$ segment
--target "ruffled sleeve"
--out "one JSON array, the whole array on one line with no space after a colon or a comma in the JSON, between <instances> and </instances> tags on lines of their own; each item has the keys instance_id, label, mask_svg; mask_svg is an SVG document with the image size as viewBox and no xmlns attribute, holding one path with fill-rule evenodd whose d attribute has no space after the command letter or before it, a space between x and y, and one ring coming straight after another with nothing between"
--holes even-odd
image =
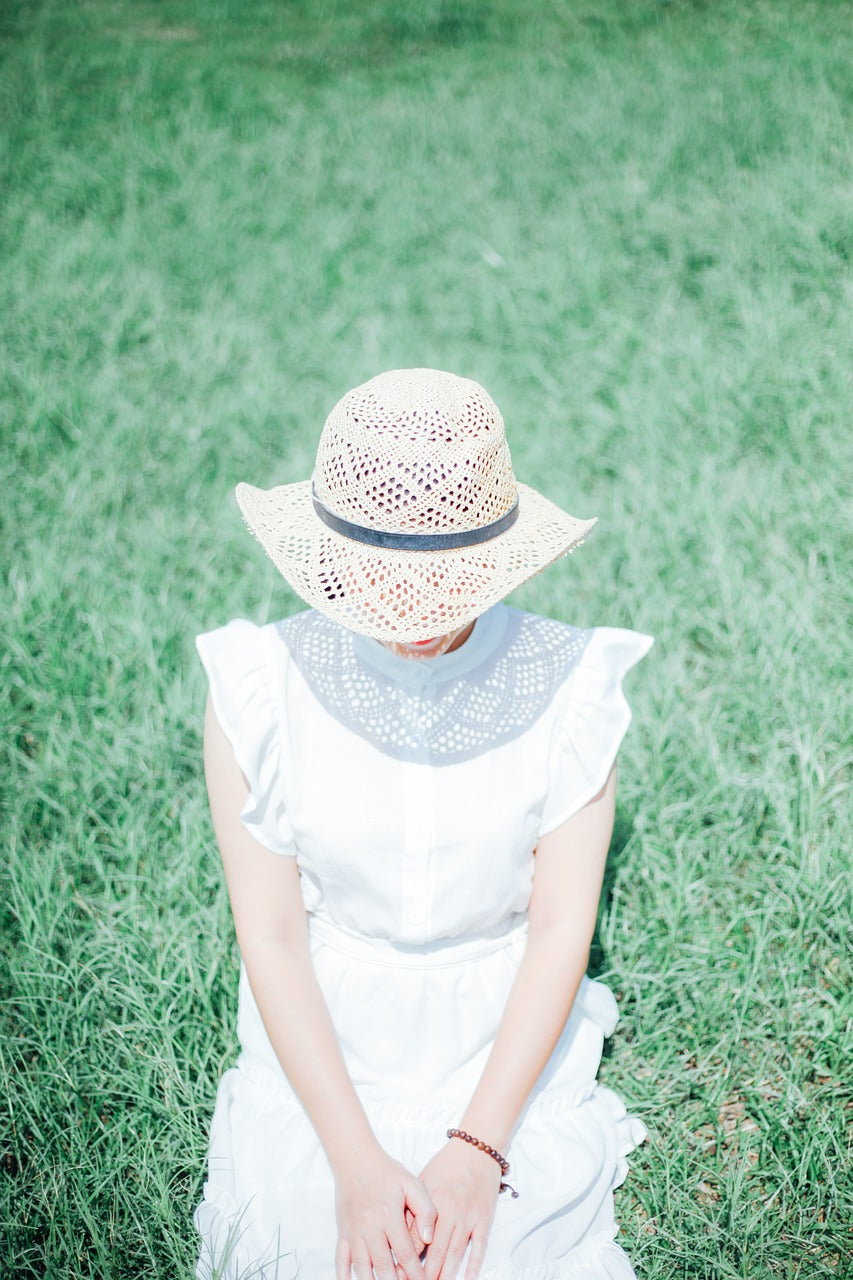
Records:
<instances>
[{"instance_id":1,"label":"ruffled sleeve","mask_svg":"<svg viewBox=\"0 0 853 1280\"><path fill-rule=\"evenodd\" d=\"M540 836L554 830L596 796L606 781L632 716L621 687L622 678L648 651L654 642L652 637L624 629L601 627L590 630L588 643L571 677L563 720L554 740L550 757L549 786L540 824Z\"/></svg>"},{"instance_id":2,"label":"ruffled sleeve","mask_svg":"<svg viewBox=\"0 0 853 1280\"><path fill-rule=\"evenodd\" d=\"M218 629L196 637L196 647L208 677L211 698L216 717L234 750L236 760L247 781L250 793L240 815L243 825L265 848L282 855L295 856L297 852L284 801L278 714L273 677L264 629L247 620L237 619Z\"/></svg>"}]
</instances>

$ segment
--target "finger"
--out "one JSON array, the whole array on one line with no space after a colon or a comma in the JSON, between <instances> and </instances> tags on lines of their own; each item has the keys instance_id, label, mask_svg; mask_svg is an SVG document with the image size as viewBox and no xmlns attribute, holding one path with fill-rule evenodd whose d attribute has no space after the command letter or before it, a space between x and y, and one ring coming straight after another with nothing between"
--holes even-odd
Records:
<instances>
[{"instance_id":1,"label":"finger","mask_svg":"<svg viewBox=\"0 0 853 1280\"><path fill-rule=\"evenodd\" d=\"M373 1280L373 1268L367 1246L363 1240L356 1240L351 1247L351 1256L352 1268L355 1273L356 1280Z\"/></svg>"},{"instance_id":2,"label":"finger","mask_svg":"<svg viewBox=\"0 0 853 1280\"><path fill-rule=\"evenodd\" d=\"M478 1227L471 1234L471 1247L465 1274L465 1280L477 1280L485 1256L488 1237L487 1231Z\"/></svg>"},{"instance_id":3,"label":"finger","mask_svg":"<svg viewBox=\"0 0 853 1280\"><path fill-rule=\"evenodd\" d=\"M436 1210L422 1182L417 1178L411 1177L406 1180L405 1186L406 1202L414 1215L419 1236L424 1243L428 1244L432 1242L436 1218Z\"/></svg>"},{"instance_id":4,"label":"finger","mask_svg":"<svg viewBox=\"0 0 853 1280\"><path fill-rule=\"evenodd\" d=\"M440 1280L456 1280L467 1246L470 1232L458 1228L453 1231L440 1274Z\"/></svg>"},{"instance_id":5,"label":"finger","mask_svg":"<svg viewBox=\"0 0 853 1280\"><path fill-rule=\"evenodd\" d=\"M452 1236L452 1223L448 1223L445 1227L443 1217L439 1217L436 1226L434 1239L427 1249L426 1258L424 1269L426 1280L437 1280L441 1273Z\"/></svg>"},{"instance_id":6,"label":"finger","mask_svg":"<svg viewBox=\"0 0 853 1280\"><path fill-rule=\"evenodd\" d=\"M344 1239L339 1239L337 1244L335 1256L335 1270L336 1280L351 1280L351 1266L352 1260L350 1248L348 1241Z\"/></svg>"},{"instance_id":7,"label":"finger","mask_svg":"<svg viewBox=\"0 0 853 1280\"><path fill-rule=\"evenodd\" d=\"M407 1206L405 1212L405 1223L413 1246L420 1259L425 1247L425 1243L422 1239L418 1231L414 1216Z\"/></svg>"},{"instance_id":8,"label":"finger","mask_svg":"<svg viewBox=\"0 0 853 1280\"><path fill-rule=\"evenodd\" d=\"M423 1280L423 1272L418 1255L409 1234L401 1223L400 1230L388 1234L397 1262L398 1270L402 1269L407 1280Z\"/></svg>"},{"instance_id":9,"label":"finger","mask_svg":"<svg viewBox=\"0 0 853 1280\"><path fill-rule=\"evenodd\" d=\"M368 1240L368 1245L373 1269L371 1274L375 1274L377 1280L397 1280L396 1269L396 1264L392 1255L390 1243L384 1234Z\"/></svg>"}]
</instances>

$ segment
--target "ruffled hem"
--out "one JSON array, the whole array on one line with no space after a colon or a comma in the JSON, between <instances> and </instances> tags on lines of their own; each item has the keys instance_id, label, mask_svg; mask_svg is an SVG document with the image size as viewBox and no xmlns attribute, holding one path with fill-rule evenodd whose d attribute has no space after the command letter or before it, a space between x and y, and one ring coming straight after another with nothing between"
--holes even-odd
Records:
<instances>
[{"instance_id":1,"label":"ruffled hem","mask_svg":"<svg viewBox=\"0 0 853 1280\"><path fill-rule=\"evenodd\" d=\"M480 1280L638 1280L626 1254L616 1242L611 1232L603 1232L584 1241L563 1258L542 1264L518 1267L508 1262L485 1267L480 1274ZM235 1240L235 1246L217 1263L213 1262L209 1250L202 1249L196 1268L196 1280L298 1280L300 1272L293 1254L271 1253L267 1260L259 1263L242 1262L239 1255L239 1233L235 1233L232 1224L237 1218L236 1210L229 1214L227 1205L218 1198L202 1202L195 1214L196 1225L203 1238L227 1238L230 1233Z\"/></svg>"},{"instance_id":2,"label":"ruffled hem","mask_svg":"<svg viewBox=\"0 0 853 1280\"><path fill-rule=\"evenodd\" d=\"M204 1189L204 1198L195 1211L194 1220L201 1242L195 1273L197 1280L298 1280L299 1272L294 1253L280 1250L276 1240L271 1241L269 1249L259 1259L250 1257L248 1214L248 1205L241 1208L223 1188L206 1183Z\"/></svg>"},{"instance_id":3,"label":"ruffled hem","mask_svg":"<svg viewBox=\"0 0 853 1280\"><path fill-rule=\"evenodd\" d=\"M636 1276L627 1256L608 1231L586 1240L561 1259L519 1268L510 1263L500 1263L494 1266L487 1266L480 1272L480 1280L636 1280Z\"/></svg>"},{"instance_id":4,"label":"ruffled hem","mask_svg":"<svg viewBox=\"0 0 853 1280\"><path fill-rule=\"evenodd\" d=\"M275 1085L264 1067L241 1066L226 1074L212 1132L211 1167L195 1220L202 1240L198 1280L304 1280L327 1280L333 1266L334 1190L332 1177L309 1123L296 1098ZM550 1097L528 1109L508 1151L519 1199L500 1198L482 1280L634 1280L630 1264L614 1240L612 1193L627 1174L627 1155L645 1136L645 1129L611 1090L598 1085L584 1100ZM449 1116L445 1108L366 1099L364 1104L379 1143L409 1168L420 1168L442 1144Z\"/></svg>"},{"instance_id":5,"label":"ruffled hem","mask_svg":"<svg viewBox=\"0 0 853 1280\"><path fill-rule=\"evenodd\" d=\"M628 1113L620 1096L605 1086L594 1082L577 1089L564 1088L545 1089L533 1093L524 1110L519 1124L521 1135L537 1131L544 1137L589 1103L603 1111L619 1133L618 1156L625 1157L647 1138L647 1130L638 1117ZM442 1099L429 1103L393 1097L362 1088L359 1095L375 1130L390 1134L410 1134L413 1139L429 1142L435 1135L442 1139L458 1100ZM283 1075L274 1073L264 1062L243 1055L233 1072L244 1081L244 1086L257 1100L260 1108L274 1112L283 1118L288 1115L305 1117L301 1105ZM310 1129L312 1150L317 1144ZM620 1186L625 1174L612 1184Z\"/></svg>"}]
</instances>

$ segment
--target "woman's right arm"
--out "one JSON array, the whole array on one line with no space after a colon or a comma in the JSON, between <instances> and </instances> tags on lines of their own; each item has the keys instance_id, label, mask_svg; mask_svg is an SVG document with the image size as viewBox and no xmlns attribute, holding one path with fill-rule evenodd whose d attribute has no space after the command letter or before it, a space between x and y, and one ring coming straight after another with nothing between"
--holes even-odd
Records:
<instances>
[{"instance_id":1,"label":"woman's right arm","mask_svg":"<svg viewBox=\"0 0 853 1280\"><path fill-rule=\"evenodd\" d=\"M225 870L238 941L252 991L277 1057L312 1123L332 1168L336 1185L339 1240L336 1253L336 1280L349 1280L351 1267L359 1280L398 1280L391 1249L408 1280L422 1280L423 1272L406 1227L406 1208L415 1216L421 1240L431 1237L435 1211L421 1181L390 1158L377 1143L349 1076L310 955L307 921L295 858L273 854L255 840L238 818L248 796L248 786L208 699L204 738L205 775L214 827Z\"/></svg>"}]
</instances>

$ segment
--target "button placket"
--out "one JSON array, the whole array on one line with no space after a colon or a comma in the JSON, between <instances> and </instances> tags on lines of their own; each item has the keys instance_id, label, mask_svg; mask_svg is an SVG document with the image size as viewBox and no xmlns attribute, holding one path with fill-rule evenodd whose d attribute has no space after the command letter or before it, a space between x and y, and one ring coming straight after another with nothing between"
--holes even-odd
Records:
<instances>
[{"instance_id":1,"label":"button placket","mask_svg":"<svg viewBox=\"0 0 853 1280\"><path fill-rule=\"evenodd\" d=\"M432 767L428 764L407 763L402 765L403 840L401 875L401 916L402 934L406 941L419 944L426 940L429 910L430 854L434 843L434 779ZM421 704L430 697L428 672L424 672L417 693Z\"/></svg>"}]
</instances>

